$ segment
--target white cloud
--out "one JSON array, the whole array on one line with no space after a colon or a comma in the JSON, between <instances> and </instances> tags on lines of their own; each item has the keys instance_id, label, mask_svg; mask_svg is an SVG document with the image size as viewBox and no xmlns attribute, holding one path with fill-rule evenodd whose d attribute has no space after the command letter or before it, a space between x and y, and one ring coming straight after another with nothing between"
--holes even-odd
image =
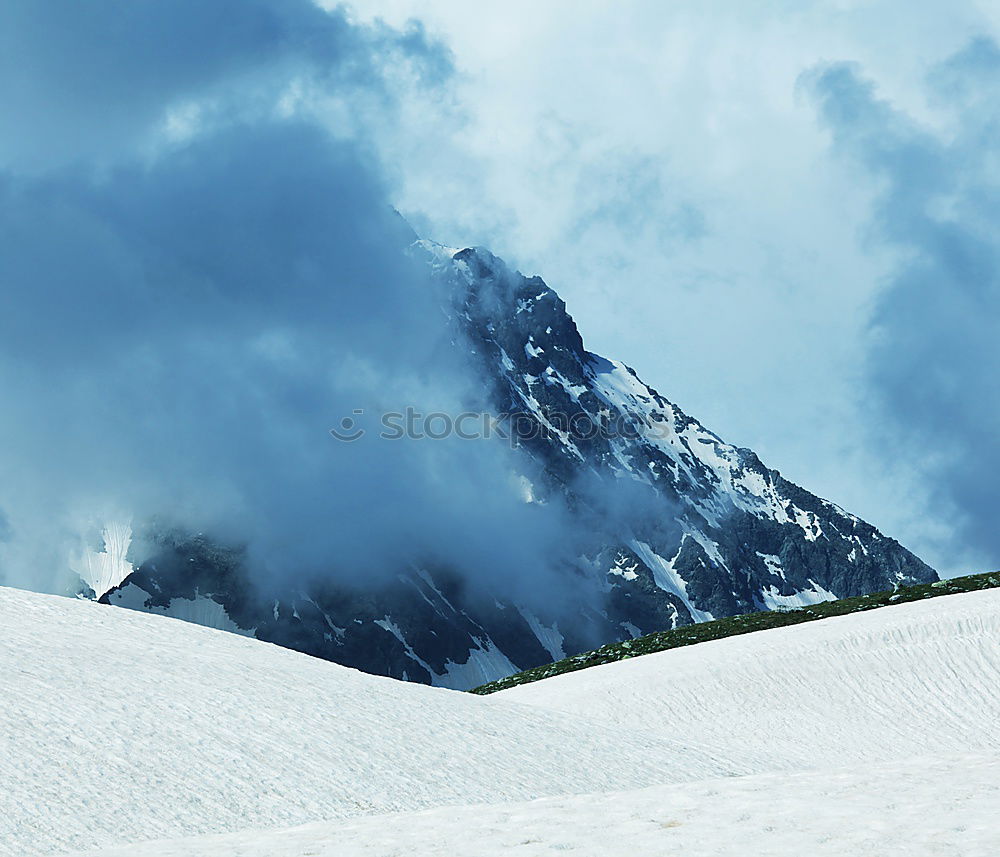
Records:
<instances>
[{"instance_id":1,"label":"white cloud","mask_svg":"<svg viewBox=\"0 0 1000 857\"><path fill-rule=\"evenodd\" d=\"M422 233L453 244L484 243L526 271L544 276L566 299L590 348L628 361L650 383L735 443L751 446L789 477L863 515L941 566L949 561L927 524L924 473L911 461L897 461L873 421L863 386L870 314L896 259L894 250L869 240L867 226L878 184L834 159L813 107L797 86L801 74L823 60L858 60L892 101L922 123L943 121L924 101L923 78L931 64L956 51L972 34L996 29L997 9L975 3L823 2L580 3L569 0L460 4L439 0L372 0L352 6L356 16L399 24L414 16L450 46L459 76L450 100L420 107L403 133L385 139L385 156L396 165L398 205Z\"/></svg>"}]
</instances>

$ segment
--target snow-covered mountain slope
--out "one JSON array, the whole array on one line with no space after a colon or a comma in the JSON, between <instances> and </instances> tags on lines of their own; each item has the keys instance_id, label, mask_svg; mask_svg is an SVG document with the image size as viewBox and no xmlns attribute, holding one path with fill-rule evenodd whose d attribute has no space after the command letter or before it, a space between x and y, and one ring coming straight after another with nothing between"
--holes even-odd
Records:
<instances>
[{"instance_id":1,"label":"snow-covered mountain slope","mask_svg":"<svg viewBox=\"0 0 1000 857\"><path fill-rule=\"evenodd\" d=\"M724 775L731 769L682 740L626 734L613 736L583 718L370 675L238 635L86 601L0 588L0 795L0 855L24 857L166 837L271 827L452 804L506 801Z\"/></svg>"},{"instance_id":2,"label":"snow-covered mountain slope","mask_svg":"<svg viewBox=\"0 0 1000 857\"><path fill-rule=\"evenodd\" d=\"M483 404L515 438L531 482L526 503L565 503L578 523L566 556L552 562L561 569L571 565L564 598L548 596L529 610L499 589L492 597L468 598L461 581L475 569L450 570L426 560L421 568L400 568L376 589L358 593L334 585L295 583L267 597L255 597L238 554L186 534L145 532L142 540L157 547L135 571L121 575L120 543L107 536L107 555L87 560L88 578L111 583L107 592L93 592L113 604L158 612L245 633L373 673L462 689L607 643L703 620L759 610L793 607L935 579L935 572L897 543L852 514L805 491L763 465L752 451L728 444L646 385L626 365L589 353L562 300L538 277L525 278L484 249L455 250L419 240L409 250L428 265L451 298L448 315L457 347L472 360L485 392ZM568 617L565 603L582 604Z\"/></svg>"},{"instance_id":3,"label":"snow-covered mountain slope","mask_svg":"<svg viewBox=\"0 0 1000 857\"><path fill-rule=\"evenodd\" d=\"M252 640L83 602L0 590L0 670L17 678L0 701L4 747L0 759L0 854L31 854L170 838L198 831L240 832L236 836L132 847L116 853L150 857L211 854L225 857L378 854L541 854L575 847L582 854L821 854L994 855L998 846L1000 674L1000 591L986 590L706 643L574 673L481 698L368 676ZM263 828L322 821L304 829L262 834ZM420 809L421 815L361 817L371 812ZM558 799L524 804L525 798L560 795Z\"/></svg>"},{"instance_id":4,"label":"snow-covered mountain slope","mask_svg":"<svg viewBox=\"0 0 1000 857\"><path fill-rule=\"evenodd\" d=\"M500 412L532 417L514 424L525 448L545 462L547 472L571 493L581 494L581 470L601 476L596 489L585 481L583 499L602 514L601 489L623 481L644 486L651 501L620 514L594 515L598 528L602 517L610 519L596 563L611 585L622 590L611 600L623 623L647 630L651 613L657 629L756 610L796 606L893 587L899 583L933 580L936 576L924 563L857 517L785 480L778 472L765 467L751 450L729 445L640 380L629 366L589 353L562 300L538 277L524 278L487 251L479 248L459 251L451 256L452 275L466 286L462 319L484 358L486 373L495 379L494 404ZM666 598L658 604L645 594L650 589ZM446 272L448 264L437 250L437 264ZM635 602L644 602L647 611L636 610Z\"/></svg>"},{"instance_id":5,"label":"snow-covered mountain slope","mask_svg":"<svg viewBox=\"0 0 1000 857\"><path fill-rule=\"evenodd\" d=\"M990 589L717 640L613 663L501 691L493 696L572 714L584 713L617 734L653 734L677 736L719 752L738 770L758 772L886 761L921 754L1000 753L1000 731L990 725L1000 721L1000 590Z\"/></svg>"},{"instance_id":6,"label":"snow-covered mountain slope","mask_svg":"<svg viewBox=\"0 0 1000 857\"><path fill-rule=\"evenodd\" d=\"M1000 799L1000 755L966 755L792 774L769 774L595 795L549 798L527 803L428 810L420 813L372 817L347 823L320 823L289 830L244 833L152 843L99 852L99 857L361 857L456 855L463 857L521 857L568 852L579 857L634 857L638 855L678 854L687 857L777 857L877 855L881 857L993 857L1000 852L1000 828L995 821Z\"/></svg>"}]
</instances>

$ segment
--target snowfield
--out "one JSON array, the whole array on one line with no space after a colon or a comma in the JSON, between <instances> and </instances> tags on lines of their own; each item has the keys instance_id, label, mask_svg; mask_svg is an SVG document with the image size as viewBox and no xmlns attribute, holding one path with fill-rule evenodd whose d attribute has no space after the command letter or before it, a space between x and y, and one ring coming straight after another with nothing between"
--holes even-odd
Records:
<instances>
[{"instance_id":1,"label":"snowfield","mask_svg":"<svg viewBox=\"0 0 1000 857\"><path fill-rule=\"evenodd\" d=\"M375 677L233 634L97 604L0 588L0 669L6 681L0 703L0 854L37 855L84 851L141 857L354 855L657 854L996 855L1000 842L1000 590L968 593L711 642L572 673L484 698Z\"/></svg>"},{"instance_id":2,"label":"snowfield","mask_svg":"<svg viewBox=\"0 0 1000 857\"><path fill-rule=\"evenodd\" d=\"M598 720L617 733L674 736L717 751L740 773L757 773L905 759L915 754L959 754L974 750L1000 753L1000 594L994 589L938 598L702 643L559 676L506 690L497 697Z\"/></svg>"},{"instance_id":3,"label":"snowfield","mask_svg":"<svg viewBox=\"0 0 1000 857\"><path fill-rule=\"evenodd\" d=\"M273 827L451 804L510 801L724 775L729 766L677 740L639 734L611 736L600 726L577 716L377 677L224 631L84 601L0 588L0 673L6 680L0 704L0 853L20 857L197 833Z\"/></svg>"},{"instance_id":4,"label":"snowfield","mask_svg":"<svg viewBox=\"0 0 1000 857\"><path fill-rule=\"evenodd\" d=\"M895 763L881 769L868 767L786 775L769 774L605 794L542 799L533 802L482 807L445 808L337 824L315 824L282 831L244 833L156 843L100 852L100 857L407 857L414 854L441 857L525 857L566 853L580 857L724 857L768 857L912 857L917 854L950 857L996 857L1000 843L996 822L1000 801L1000 756L966 756Z\"/></svg>"}]
</instances>

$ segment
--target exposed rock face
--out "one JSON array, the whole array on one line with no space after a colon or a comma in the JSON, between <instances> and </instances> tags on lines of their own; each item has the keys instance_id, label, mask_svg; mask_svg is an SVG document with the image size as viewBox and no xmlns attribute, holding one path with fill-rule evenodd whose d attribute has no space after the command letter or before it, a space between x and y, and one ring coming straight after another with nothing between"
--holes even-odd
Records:
<instances>
[{"instance_id":1,"label":"exposed rock face","mask_svg":"<svg viewBox=\"0 0 1000 857\"><path fill-rule=\"evenodd\" d=\"M580 587L595 592L572 622L557 619L561 610L531 612L506 600L467 593L460 575L433 567L402 569L394 582L363 594L323 584L261 600L242 569L239 553L217 547L204 538L150 531L143 537L156 543L157 551L118 586L100 596L109 603L160 612L244 633L370 672L458 688L469 687L606 642L717 617L758 610L787 608L937 579L934 570L866 522L796 486L763 465L753 451L729 445L643 383L630 368L587 352L564 303L539 277L524 278L482 248L451 251L426 241L413 247L451 287L456 333L475 355L492 406L524 455L530 456L538 484L530 485L534 497L568 503L584 521L573 570Z\"/></svg>"}]
</instances>

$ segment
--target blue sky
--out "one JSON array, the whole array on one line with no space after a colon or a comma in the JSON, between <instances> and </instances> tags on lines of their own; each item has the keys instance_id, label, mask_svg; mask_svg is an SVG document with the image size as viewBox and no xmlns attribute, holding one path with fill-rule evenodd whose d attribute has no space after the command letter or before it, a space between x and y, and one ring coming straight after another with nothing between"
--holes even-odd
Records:
<instances>
[{"instance_id":1,"label":"blue sky","mask_svg":"<svg viewBox=\"0 0 1000 857\"><path fill-rule=\"evenodd\" d=\"M456 366L430 387L423 367L439 355L434 308L417 273L377 250L398 238L394 205L422 235L450 245L486 245L526 273L541 275L565 298L591 350L626 361L651 385L731 442L752 448L787 477L869 519L947 574L1000 566L998 507L1000 227L1000 4L884 2L456 2L377 0L324 10L306 0L111 2L95 8L43 0L13 0L0 9L0 109L11 118L0 143L0 283L33 282L33 288L0 291L0 377L9 393L0 432L0 533L79 529L78 510L127 490L137 511L185 502L206 521L221 509L263 534L262 556L297 550L316 528L314 493L342 483L341 523L302 560L321 562L335 543L362 559L369 544L357 539L373 462L343 460L320 465L306 454L290 462L277 438L294 446L302 427L281 413L308 413L325 428L364 399L419 397L445 408L461 398L467 380ZM416 516L404 529L389 526L403 511L446 501L433 475L441 462L379 462L401 499L380 524L400 556L416 537L446 542L453 528ZM479 565L517 510L500 497L465 528L484 530L480 543L458 545L455 560ZM272 266L296 258L293 290L271 294ZM496 483L503 461L459 461L461 471ZM251 398L235 403L212 394L252 377ZM327 292L330 269L352 282L396 285ZM167 398L152 403L139 378L156 378ZM468 495L452 484L454 513L469 514ZM321 330L317 304L338 320Z\"/></svg>"}]
</instances>

